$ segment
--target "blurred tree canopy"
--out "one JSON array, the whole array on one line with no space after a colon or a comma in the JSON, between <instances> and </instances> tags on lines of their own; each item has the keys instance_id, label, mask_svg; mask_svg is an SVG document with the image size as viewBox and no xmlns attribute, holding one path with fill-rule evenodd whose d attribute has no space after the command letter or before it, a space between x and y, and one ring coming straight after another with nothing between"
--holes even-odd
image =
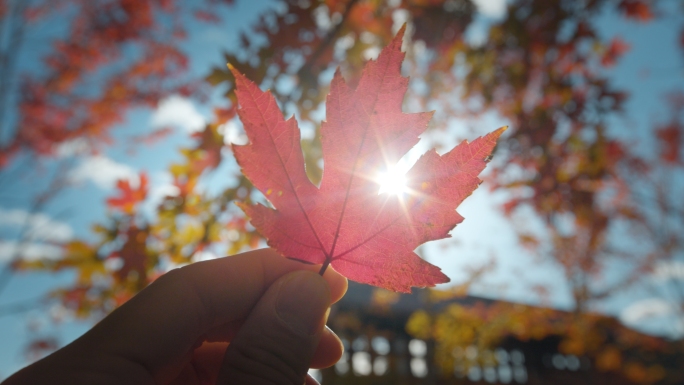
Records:
<instances>
[{"instance_id":1,"label":"blurred tree canopy","mask_svg":"<svg viewBox=\"0 0 684 385\"><path fill-rule=\"evenodd\" d=\"M466 31L476 16L476 6L471 0L286 0L274 4L240 38L240 46L218 57L204 80L189 75L189 58L177 44L186 37L188 22L224 23L216 9L233 6L232 1L200 0L190 7L177 0L94 0L22 1L0 0L3 41L0 54L0 178L11 184L7 171L24 156L53 159L60 144L78 139L101 146L112 141L112 132L128 110L155 106L162 98L176 93L206 101L212 86L225 90L223 106L215 109L213 120L193 136L194 145L181 149L182 161L168 166L176 189L159 203L152 217L139 209L149 192L149 179L143 172L137 184L122 180L108 203L110 215L92 227L99 241L74 240L63 244L63 258L24 260L19 250L0 276L0 291L12 271L76 271L76 281L50 295L79 318L104 317L165 271L165 267L191 263L195 255L213 245L222 245L228 255L264 244L242 213L230 203L235 199L257 199L251 185L235 168L232 185L218 192L197 187L228 157L227 127L237 124L233 77L224 65L228 61L249 78L271 90L288 114L294 113L314 130L303 142L309 178L318 182L323 171L317 127L331 74L338 66L353 85L365 61L377 53L405 21L408 25L406 72L413 80L405 102L408 110L437 110L431 128L436 146L454 121L495 113L511 126L496 154L486 185L508 195L501 209L517 228L520 243L543 260L553 260L562 268L574 305L573 315L564 318L503 306L477 312L455 307L435 316L417 315L408 328L413 333L438 341L436 360L448 367L454 346L494 344L509 334L528 339L562 334L561 350L588 355L607 362L601 369L626 372L635 382L651 383L668 375L654 365L635 370L635 362L618 356L623 343L657 348L637 338L593 339L607 329L592 312L594 304L640 281L645 274L684 258L684 207L682 203L684 164L684 93L675 91L666 97L673 113L665 120L654 122L649 134L656 147L646 156L610 130L612 117L621 115L629 95L614 84L609 71L630 47L621 37L607 38L598 32L598 18L609 11L638 24L658 21L660 0L509 0L505 17L491 22L483 43L468 42ZM51 37L37 69L17 68L16 55L34 26L66 17L71 21L62 37ZM35 211L60 188L67 188L60 173L34 206ZM672 279L675 295L667 298L684 311L684 286ZM629 267L617 279L606 273L615 262ZM523 225L532 218L544 225L541 232ZM165 132L158 132L139 141L162 140ZM634 249L625 238L641 246Z\"/></svg>"}]
</instances>

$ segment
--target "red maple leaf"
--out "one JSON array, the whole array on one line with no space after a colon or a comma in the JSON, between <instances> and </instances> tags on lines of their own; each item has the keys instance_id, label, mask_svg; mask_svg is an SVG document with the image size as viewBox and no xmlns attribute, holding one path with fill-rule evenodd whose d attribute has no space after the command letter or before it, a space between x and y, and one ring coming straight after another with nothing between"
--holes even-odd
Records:
<instances>
[{"instance_id":1,"label":"red maple leaf","mask_svg":"<svg viewBox=\"0 0 684 385\"><path fill-rule=\"evenodd\" d=\"M114 274L119 280L123 281L127 280L131 272L136 272L138 281L141 282L146 282L147 278L147 268L146 270L147 254L146 242L148 235L148 228L139 228L135 226L131 226L127 231L124 245L121 250L111 253L108 258L121 258L123 263L119 270Z\"/></svg>"},{"instance_id":2,"label":"red maple leaf","mask_svg":"<svg viewBox=\"0 0 684 385\"><path fill-rule=\"evenodd\" d=\"M684 136L684 127L674 122L656 130L656 135L659 140L660 148L661 146L661 152L660 156L663 161L669 164L674 164L678 162L681 150L680 145Z\"/></svg>"},{"instance_id":3,"label":"red maple leaf","mask_svg":"<svg viewBox=\"0 0 684 385\"><path fill-rule=\"evenodd\" d=\"M622 0L618 5L618 9L620 9L625 15L628 18L643 22L647 22L653 19L654 15L650 4L642 0Z\"/></svg>"},{"instance_id":4,"label":"red maple leaf","mask_svg":"<svg viewBox=\"0 0 684 385\"><path fill-rule=\"evenodd\" d=\"M133 214L135 210L135 206L146 198L148 190L148 176L144 172L139 175L139 185L134 188L128 179L122 179L117 182L117 188L120 195L117 197L109 198L106 202L108 206L118 209L128 214Z\"/></svg>"},{"instance_id":5,"label":"red maple leaf","mask_svg":"<svg viewBox=\"0 0 684 385\"><path fill-rule=\"evenodd\" d=\"M612 39L608 47L604 53L601 59L601 64L606 67L610 67L614 66L619 58L624 54L629 51L630 45L620 38L616 37L617 38Z\"/></svg>"},{"instance_id":6,"label":"red maple leaf","mask_svg":"<svg viewBox=\"0 0 684 385\"><path fill-rule=\"evenodd\" d=\"M449 231L464 219L454 210L481 182L478 177L505 127L469 143L465 141L441 157L433 150L424 154L407 174L404 192L397 194L380 194L377 173L395 165L402 156L417 143L432 116L431 112L406 114L400 110L409 80L401 76L400 69L404 56L400 49L404 28L382 52L377 60L367 63L356 90L351 89L338 71L333 78L326 104L328 118L321 126L324 172L320 187L315 186L306 175L297 122L292 118L286 121L270 92L264 92L233 68L240 107L238 112L250 141L246 146L233 145L233 151L243 172L274 206L238 204L251 219L251 223L268 239L268 244L287 257L309 263L322 264L321 273L330 265L337 271L352 280L402 292L410 292L412 286L425 287L450 281L439 268L421 259L413 250L424 242L449 237Z\"/></svg>"},{"instance_id":7,"label":"red maple leaf","mask_svg":"<svg viewBox=\"0 0 684 385\"><path fill-rule=\"evenodd\" d=\"M201 9L203 10L195 10L194 15L197 20L215 24L220 22L221 21L220 17L213 12L209 10L205 10Z\"/></svg>"}]
</instances>

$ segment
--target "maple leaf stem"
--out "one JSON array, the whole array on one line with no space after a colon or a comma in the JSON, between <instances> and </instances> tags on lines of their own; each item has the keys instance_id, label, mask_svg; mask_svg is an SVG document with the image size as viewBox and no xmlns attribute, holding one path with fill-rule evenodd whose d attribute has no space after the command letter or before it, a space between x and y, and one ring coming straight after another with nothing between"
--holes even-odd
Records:
<instances>
[{"instance_id":1,"label":"maple leaf stem","mask_svg":"<svg viewBox=\"0 0 684 385\"><path fill-rule=\"evenodd\" d=\"M327 258L326 260L323 264L320 270L319 271L319 275L323 276L323 275L330 263L330 262Z\"/></svg>"}]
</instances>

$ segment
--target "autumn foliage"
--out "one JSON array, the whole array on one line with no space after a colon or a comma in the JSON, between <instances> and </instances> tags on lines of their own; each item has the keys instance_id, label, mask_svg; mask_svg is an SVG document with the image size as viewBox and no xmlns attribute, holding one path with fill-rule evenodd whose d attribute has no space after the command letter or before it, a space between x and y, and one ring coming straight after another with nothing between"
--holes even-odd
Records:
<instances>
[{"instance_id":1,"label":"autumn foliage","mask_svg":"<svg viewBox=\"0 0 684 385\"><path fill-rule=\"evenodd\" d=\"M484 185L504 197L498 207L512 225L519 243L535 258L553 263L560 271L572 308L568 315L532 307L448 308L440 313L418 315L410 331L438 342L436 361L451 371L454 347L494 345L509 336L531 340L558 335L560 349L593 359L599 368L643 384L677 378L656 360L663 348L648 337L615 330L617 321L595 314L602 303L639 284L661 266L680 260L684 248L681 176L684 171L682 98L680 90L665 97L671 114L654 120L637 146L630 138L630 126L614 129L616 117L624 116L630 95L613 80L612 72L633 44L623 36L603 36L598 19L607 13L638 24L659 22L661 1L631 0L571 0L509 0L504 17L490 21L483 41L470 42L467 31L477 18L475 4L468 0L393 1L329 0L318 2L288 0L264 12L240 37L238 46L214 57L214 65L201 80L190 70L191 57L179 47L192 23L224 24L221 10L231 9L232 1L119 0L109 1L74 0L0 2L0 14L11 37L0 53L0 174L14 170L26 157L58 163L61 145L85 142L87 150L75 157L97 154L115 144L115 130L131 110L153 108L164 98L175 93L210 104L208 95L219 89L223 95L207 125L190 137L168 169L173 186L150 211L142 210L154 185L144 172L135 181L121 180L109 197L107 217L93 225L93 235L61 244L62 258L27 259L18 253L0 278L19 271L74 271L74 282L51 293L49 301L84 319L104 316L170 268L195 261L206 252L228 255L269 244L289 258L329 265L356 280L400 291L447 281L439 269L420 258L414 250L425 241L442 238L462 219L454 209L474 188L501 131L445 149L442 138L469 139L486 134L478 130L453 130L473 120L497 115L511 127L499 141ZM407 194L377 194L378 186L363 173L393 164L422 136L438 149L423 156L408 176ZM17 66L11 54L29 38L45 42L38 73ZM59 172L47 192L34 199L37 212L57 192L70 186ZM69 19L65 34L50 38L34 33L57 18ZM241 119L250 144L229 146L228 130ZM168 130L138 135L130 144L162 143ZM620 352L634 349L652 353L653 360ZM408 25L402 54L401 37L393 38L404 22ZM245 173L223 167L235 158ZM273 129L285 133L275 141L264 140ZM529 293L546 293L534 282L529 283ZM216 178L230 183L208 190ZM462 285L456 295L464 295L470 285ZM38 351L55 345L36 343ZM622 240L630 239L640 247L631 247ZM684 298L673 299L680 310ZM325 103L325 120L319 115Z\"/></svg>"}]
</instances>

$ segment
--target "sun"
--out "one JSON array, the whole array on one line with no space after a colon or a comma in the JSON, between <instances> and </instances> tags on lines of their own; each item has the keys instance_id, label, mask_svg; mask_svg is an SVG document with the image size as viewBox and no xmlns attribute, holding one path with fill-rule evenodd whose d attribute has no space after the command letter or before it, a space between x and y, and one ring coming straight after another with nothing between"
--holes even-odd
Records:
<instances>
[{"instance_id":1,"label":"sun","mask_svg":"<svg viewBox=\"0 0 684 385\"><path fill-rule=\"evenodd\" d=\"M376 180L379 185L379 190L378 194L388 193L387 194L399 195L407 191L405 174L397 168L391 168L386 171L379 174Z\"/></svg>"}]
</instances>

